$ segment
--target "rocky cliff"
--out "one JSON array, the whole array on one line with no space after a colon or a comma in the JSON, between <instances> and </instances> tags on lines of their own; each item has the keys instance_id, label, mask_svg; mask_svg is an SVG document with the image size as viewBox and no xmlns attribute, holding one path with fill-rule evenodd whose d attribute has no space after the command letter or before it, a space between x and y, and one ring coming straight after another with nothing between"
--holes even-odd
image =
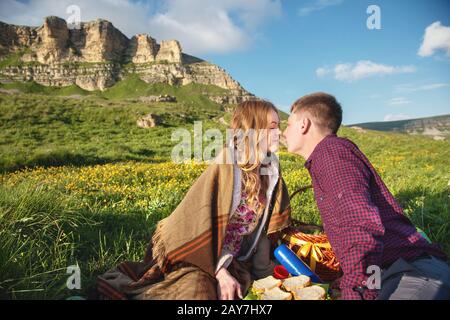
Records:
<instances>
[{"instance_id":1,"label":"rocky cliff","mask_svg":"<svg viewBox=\"0 0 450 320\"><path fill-rule=\"evenodd\" d=\"M41 27L18 26L0 22L0 82L23 81L34 81L45 86L66 86L74 84L86 90L104 90L131 73L138 74L141 79L148 83L166 83L172 85L185 85L191 83L214 85L231 91L229 96L213 98L224 103L234 103L254 97L249 93L222 68L200 59L183 53L180 44L177 40L164 40L159 43L149 35L143 34L136 35L129 39L108 21L100 19L80 24L80 28L70 29L64 19L52 16L45 18Z\"/></svg>"}]
</instances>

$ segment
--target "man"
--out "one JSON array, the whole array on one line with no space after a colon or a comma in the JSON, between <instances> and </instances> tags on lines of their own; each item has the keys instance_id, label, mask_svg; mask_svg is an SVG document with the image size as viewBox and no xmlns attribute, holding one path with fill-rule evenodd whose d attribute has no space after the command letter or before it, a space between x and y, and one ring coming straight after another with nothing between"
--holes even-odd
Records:
<instances>
[{"instance_id":1,"label":"man","mask_svg":"<svg viewBox=\"0 0 450 320\"><path fill-rule=\"evenodd\" d=\"M314 93L301 98L292 105L287 127L283 134L287 141L289 151L300 155L306 159L305 166L311 175L315 200L319 209L325 231L342 267L343 275L340 281L340 286L343 299L450 299L450 268L446 263L447 256L437 245L431 244L419 234L414 226L406 216L370 162L352 141L336 136L342 121L342 108L333 96L325 93ZM368 266L378 266L382 272L380 288L374 288L372 278L368 278L373 272L368 272Z\"/></svg>"}]
</instances>

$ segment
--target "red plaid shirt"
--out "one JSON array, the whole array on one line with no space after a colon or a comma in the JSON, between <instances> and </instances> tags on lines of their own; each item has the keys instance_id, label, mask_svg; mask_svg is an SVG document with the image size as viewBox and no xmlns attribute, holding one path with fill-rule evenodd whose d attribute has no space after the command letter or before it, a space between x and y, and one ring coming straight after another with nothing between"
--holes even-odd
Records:
<instances>
[{"instance_id":1,"label":"red plaid shirt","mask_svg":"<svg viewBox=\"0 0 450 320\"><path fill-rule=\"evenodd\" d=\"M340 284L343 299L361 299L360 294L352 289L356 287L364 287L368 276L367 267L374 264L382 268L386 268L400 257L408 261L427 253L446 259L445 253L436 245L430 244L417 232L415 227L407 217L367 158L354 143L347 139L332 134L327 136L317 145L305 164L311 176L314 189L314 194L324 227L331 245L341 264L343 275ZM365 289L364 294L364 299L373 299L377 297L378 291Z\"/></svg>"}]
</instances>

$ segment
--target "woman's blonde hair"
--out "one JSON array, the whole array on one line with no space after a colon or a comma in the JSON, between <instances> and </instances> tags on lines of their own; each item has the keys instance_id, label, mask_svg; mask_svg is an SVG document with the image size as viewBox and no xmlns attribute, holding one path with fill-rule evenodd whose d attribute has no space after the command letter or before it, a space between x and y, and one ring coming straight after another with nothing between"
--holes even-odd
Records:
<instances>
[{"instance_id":1,"label":"woman's blonde hair","mask_svg":"<svg viewBox=\"0 0 450 320\"><path fill-rule=\"evenodd\" d=\"M247 196L247 203L254 209L260 212L265 208L267 202L261 202L259 198L260 194L266 191L268 186L268 175L260 175L260 169L268 155L268 151L263 149L263 144L267 148L267 134L269 125L268 120L268 116L271 111L275 111L278 115L278 111L272 103L265 101L255 100L257 101L246 101L239 104L236 108L233 114L230 126L233 133L233 142L238 155L237 159L237 163L241 170L242 174L242 182L243 190Z\"/></svg>"}]
</instances>

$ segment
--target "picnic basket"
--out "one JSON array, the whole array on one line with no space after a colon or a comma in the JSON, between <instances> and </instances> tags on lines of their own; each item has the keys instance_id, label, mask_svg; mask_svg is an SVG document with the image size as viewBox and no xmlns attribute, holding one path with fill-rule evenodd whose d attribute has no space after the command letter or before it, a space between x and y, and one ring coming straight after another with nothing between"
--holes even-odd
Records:
<instances>
[{"instance_id":1,"label":"picnic basket","mask_svg":"<svg viewBox=\"0 0 450 320\"><path fill-rule=\"evenodd\" d=\"M333 251L326 235L321 225L307 224L293 219L291 226L284 230L281 236L281 241L287 245L292 250L296 253L298 257L304 261L311 269L314 273L318 275L323 281L328 282L334 281L342 275L342 271L338 259ZM299 189L290 196L291 201L294 196L303 192L312 187L313 186L308 186Z\"/></svg>"}]
</instances>

